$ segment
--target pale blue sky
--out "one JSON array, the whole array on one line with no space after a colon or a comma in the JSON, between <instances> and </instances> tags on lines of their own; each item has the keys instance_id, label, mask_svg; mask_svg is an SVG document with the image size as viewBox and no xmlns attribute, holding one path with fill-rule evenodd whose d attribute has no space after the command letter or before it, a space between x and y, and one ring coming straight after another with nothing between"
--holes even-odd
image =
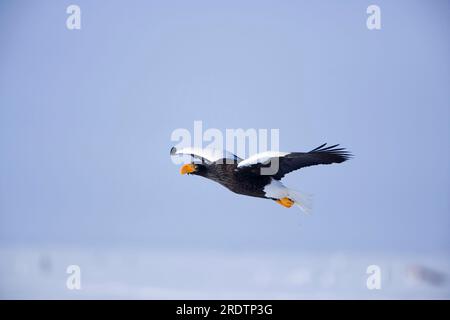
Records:
<instances>
[{"instance_id":1,"label":"pale blue sky","mask_svg":"<svg viewBox=\"0 0 450 320\"><path fill-rule=\"evenodd\" d=\"M325 250L440 251L450 249L449 189L450 185L450 60L450 1L57 1L8 1L0 3L0 244L30 244L111 245L238 250L270 250L306 251ZM326 142L343 144L357 156L343 165L312 167L292 173L284 180L289 186L315 194L314 215L301 217L296 209L286 209L270 201L236 195L203 178L181 176L169 156L171 132L178 127L192 129L194 120L202 120L205 128L280 128L281 150L306 151ZM382 31L369 31L366 27L366 7L374 2L382 8ZM82 9L82 30L66 30L66 7L75 2Z\"/></svg>"}]
</instances>

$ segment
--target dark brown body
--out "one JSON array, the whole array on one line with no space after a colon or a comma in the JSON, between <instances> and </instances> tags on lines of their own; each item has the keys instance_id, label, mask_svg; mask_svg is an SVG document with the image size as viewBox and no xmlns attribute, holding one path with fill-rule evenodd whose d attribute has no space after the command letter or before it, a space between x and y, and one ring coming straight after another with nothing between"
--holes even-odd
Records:
<instances>
[{"instance_id":1,"label":"dark brown body","mask_svg":"<svg viewBox=\"0 0 450 320\"><path fill-rule=\"evenodd\" d=\"M264 187L270 183L272 178L269 176L251 174L251 172L245 172L236 170L237 164L218 163L213 163L207 166L203 165L198 165L198 171L193 174L201 176L217 182L224 186L233 192L249 196L265 198Z\"/></svg>"}]
</instances>

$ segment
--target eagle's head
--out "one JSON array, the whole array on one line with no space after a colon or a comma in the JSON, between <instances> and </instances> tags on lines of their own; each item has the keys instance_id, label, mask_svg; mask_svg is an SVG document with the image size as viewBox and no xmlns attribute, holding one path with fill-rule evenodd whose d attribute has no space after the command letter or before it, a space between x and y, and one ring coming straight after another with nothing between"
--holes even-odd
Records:
<instances>
[{"instance_id":1,"label":"eagle's head","mask_svg":"<svg viewBox=\"0 0 450 320\"><path fill-rule=\"evenodd\" d=\"M190 163L182 166L180 170L180 174L185 175L183 174L205 175L207 169L205 165L203 164L194 163Z\"/></svg>"}]
</instances>

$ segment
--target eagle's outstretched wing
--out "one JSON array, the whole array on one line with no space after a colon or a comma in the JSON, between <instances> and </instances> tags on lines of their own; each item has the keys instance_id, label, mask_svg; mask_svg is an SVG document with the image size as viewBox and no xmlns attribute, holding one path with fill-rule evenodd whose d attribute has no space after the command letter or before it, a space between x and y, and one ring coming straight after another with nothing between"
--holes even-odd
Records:
<instances>
[{"instance_id":1,"label":"eagle's outstretched wing","mask_svg":"<svg viewBox=\"0 0 450 320\"><path fill-rule=\"evenodd\" d=\"M212 163L224 159L229 159L233 161L239 162L243 160L232 153L225 150L221 150L212 148L204 148L206 149L187 147L188 148L177 149L176 147L172 147L170 151L170 155L189 155L202 161L208 163Z\"/></svg>"},{"instance_id":2,"label":"eagle's outstretched wing","mask_svg":"<svg viewBox=\"0 0 450 320\"><path fill-rule=\"evenodd\" d=\"M288 173L301 168L315 165L324 164L340 163L349 159L352 155L343 148L336 148L340 145L334 145L328 147L324 144L308 152L293 152L289 153L281 152L274 152L270 151L257 154L242 161L238 165L238 170L250 172L257 174L262 174L262 168L269 168L273 160L275 162L275 170L273 174L269 173L274 179L279 180L282 178Z\"/></svg>"}]
</instances>

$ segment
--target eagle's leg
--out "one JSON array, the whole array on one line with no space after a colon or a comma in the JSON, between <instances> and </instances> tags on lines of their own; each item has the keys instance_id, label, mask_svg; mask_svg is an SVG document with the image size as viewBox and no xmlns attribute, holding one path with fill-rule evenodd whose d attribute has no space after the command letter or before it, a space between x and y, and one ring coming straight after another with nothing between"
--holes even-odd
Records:
<instances>
[{"instance_id":1,"label":"eagle's leg","mask_svg":"<svg viewBox=\"0 0 450 320\"><path fill-rule=\"evenodd\" d=\"M277 203L287 208L290 208L294 203L294 201L286 197L276 200Z\"/></svg>"}]
</instances>

